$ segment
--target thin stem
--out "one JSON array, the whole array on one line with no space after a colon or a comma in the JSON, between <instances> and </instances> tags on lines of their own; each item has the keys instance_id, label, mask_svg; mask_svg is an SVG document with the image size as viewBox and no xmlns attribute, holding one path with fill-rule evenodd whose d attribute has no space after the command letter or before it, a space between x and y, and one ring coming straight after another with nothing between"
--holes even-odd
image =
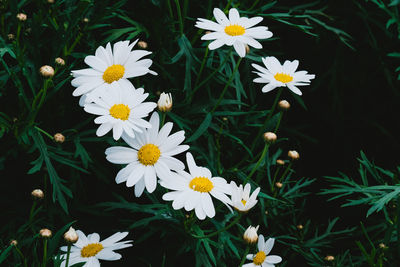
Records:
<instances>
[{"instance_id":1,"label":"thin stem","mask_svg":"<svg viewBox=\"0 0 400 267\"><path fill-rule=\"evenodd\" d=\"M51 78L45 80L43 88L40 91L36 96L32 103L32 115L30 120L30 124L32 125L39 111L43 104L47 94L47 90L49 85L51 81ZM36 104L38 100L39 102L40 103ZM40 100L39 98L40 96Z\"/></svg>"},{"instance_id":2,"label":"thin stem","mask_svg":"<svg viewBox=\"0 0 400 267\"><path fill-rule=\"evenodd\" d=\"M27 263L26 259L23 254L21 250L16 246L18 245L16 245L14 246L17 252L20 256L23 262L24 267L27 267Z\"/></svg>"},{"instance_id":3,"label":"thin stem","mask_svg":"<svg viewBox=\"0 0 400 267\"><path fill-rule=\"evenodd\" d=\"M44 134L52 140L54 140L54 137L47 132L40 128L36 126L34 126L34 128Z\"/></svg>"},{"instance_id":4,"label":"thin stem","mask_svg":"<svg viewBox=\"0 0 400 267\"><path fill-rule=\"evenodd\" d=\"M239 221L241 217L241 216L240 212L239 214L229 225L222 228L214 232L207 235L201 236L194 235L192 234L193 237L200 239L212 237L224 231L229 229Z\"/></svg>"},{"instance_id":5,"label":"thin stem","mask_svg":"<svg viewBox=\"0 0 400 267\"><path fill-rule=\"evenodd\" d=\"M257 1L254 1L253 5L247 10L251 10L258 4L259 0L255 0Z\"/></svg>"},{"instance_id":6,"label":"thin stem","mask_svg":"<svg viewBox=\"0 0 400 267\"><path fill-rule=\"evenodd\" d=\"M232 1L233 0L229 0L223 11L226 12L231 5Z\"/></svg>"},{"instance_id":7,"label":"thin stem","mask_svg":"<svg viewBox=\"0 0 400 267\"><path fill-rule=\"evenodd\" d=\"M280 111L280 115L279 116L278 121L275 127L274 132L276 134L279 128L283 115L283 111Z\"/></svg>"},{"instance_id":8,"label":"thin stem","mask_svg":"<svg viewBox=\"0 0 400 267\"><path fill-rule=\"evenodd\" d=\"M258 168L262 161L265 157L267 153L269 146L269 145L267 142L264 147L264 149L259 159L254 167L250 173L245 179L243 183L243 184L247 184L246 183L252 176Z\"/></svg>"},{"instance_id":9,"label":"thin stem","mask_svg":"<svg viewBox=\"0 0 400 267\"><path fill-rule=\"evenodd\" d=\"M173 13L170 1L171 0L167 0L167 5L171 20L172 18L173 20Z\"/></svg>"},{"instance_id":10,"label":"thin stem","mask_svg":"<svg viewBox=\"0 0 400 267\"><path fill-rule=\"evenodd\" d=\"M222 92L217 102L214 106L212 110L211 109L211 113L213 113L219 105L223 98L223 97L231 83L234 78L239 66L242 59L242 57L240 57L236 64L236 65L231 75Z\"/></svg>"},{"instance_id":11,"label":"thin stem","mask_svg":"<svg viewBox=\"0 0 400 267\"><path fill-rule=\"evenodd\" d=\"M278 165L278 167L275 172L273 178L271 185L271 191L275 190L274 189L274 185L276 180L276 178L281 168L281 165Z\"/></svg>"},{"instance_id":12,"label":"thin stem","mask_svg":"<svg viewBox=\"0 0 400 267\"><path fill-rule=\"evenodd\" d=\"M163 127L164 123L165 125L166 112L162 112L161 124L160 127Z\"/></svg>"},{"instance_id":13,"label":"thin stem","mask_svg":"<svg viewBox=\"0 0 400 267\"><path fill-rule=\"evenodd\" d=\"M294 162L290 162L282 175L278 181L278 182L282 181L288 174L290 170L291 172L291 167L293 163Z\"/></svg>"},{"instance_id":14,"label":"thin stem","mask_svg":"<svg viewBox=\"0 0 400 267\"><path fill-rule=\"evenodd\" d=\"M68 242L67 254L65 267L68 267L70 255L71 248L71 244L72 243Z\"/></svg>"},{"instance_id":15,"label":"thin stem","mask_svg":"<svg viewBox=\"0 0 400 267\"><path fill-rule=\"evenodd\" d=\"M37 200L35 198L31 208L29 217L28 224L30 224L32 222L34 214L35 209L37 204Z\"/></svg>"},{"instance_id":16,"label":"thin stem","mask_svg":"<svg viewBox=\"0 0 400 267\"><path fill-rule=\"evenodd\" d=\"M180 0L175 0L176 8L177 8L178 20L179 18L180 32L182 36L183 34L183 29L184 29L182 17L180 4L179 1Z\"/></svg>"},{"instance_id":17,"label":"thin stem","mask_svg":"<svg viewBox=\"0 0 400 267\"><path fill-rule=\"evenodd\" d=\"M248 244L246 247L245 253L244 253L240 263L239 266L239 267L243 267L242 266L244 263L246 259L247 254L249 253L250 247Z\"/></svg>"},{"instance_id":18,"label":"thin stem","mask_svg":"<svg viewBox=\"0 0 400 267\"><path fill-rule=\"evenodd\" d=\"M198 83L201 77L202 72L205 65L205 64L209 50L208 45L205 51L205 54L204 54L200 69L195 82L194 86L195 88Z\"/></svg>"},{"instance_id":19,"label":"thin stem","mask_svg":"<svg viewBox=\"0 0 400 267\"><path fill-rule=\"evenodd\" d=\"M43 267L46 267L47 261L46 263L47 259L47 246L48 238L44 238L43 241L44 239L44 244L43 259Z\"/></svg>"}]
</instances>

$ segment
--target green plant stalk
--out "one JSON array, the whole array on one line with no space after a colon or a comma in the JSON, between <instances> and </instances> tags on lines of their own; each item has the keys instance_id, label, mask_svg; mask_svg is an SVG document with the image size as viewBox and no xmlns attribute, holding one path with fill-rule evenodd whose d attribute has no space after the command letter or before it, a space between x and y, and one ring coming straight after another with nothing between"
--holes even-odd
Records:
<instances>
[{"instance_id":1,"label":"green plant stalk","mask_svg":"<svg viewBox=\"0 0 400 267\"><path fill-rule=\"evenodd\" d=\"M179 0L175 0L175 2L177 10L178 17L179 21L180 29L180 34L183 35L183 31L184 27L183 22L181 11L181 9L180 5Z\"/></svg>"},{"instance_id":2,"label":"green plant stalk","mask_svg":"<svg viewBox=\"0 0 400 267\"><path fill-rule=\"evenodd\" d=\"M167 0L167 6L170 16L171 19L173 19L173 13L171 5L170 0Z\"/></svg>"},{"instance_id":3,"label":"green plant stalk","mask_svg":"<svg viewBox=\"0 0 400 267\"><path fill-rule=\"evenodd\" d=\"M71 244L72 243L68 242L67 254L65 267L68 267L70 255L71 248Z\"/></svg>"},{"instance_id":4,"label":"green plant stalk","mask_svg":"<svg viewBox=\"0 0 400 267\"><path fill-rule=\"evenodd\" d=\"M239 221L241 217L241 216L240 212L239 215L228 225L212 233L202 236L200 236L192 234L192 236L198 239L200 239L212 237L220 233L229 229Z\"/></svg>"},{"instance_id":5,"label":"green plant stalk","mask_svg":"<svg viewBox=\"0 0 400 267\"><path fill-rule=\"evenodd\" d=\"M259 0L255 0L251 7L248 9L250 11L251 10L258 4Z\"/></svg>"},{"instance_id":6,"label":"green plant stalk","mask_svg":"<svg viewBox=\"0 0 400 267\"><path fill-rule=\"evenodd\" d=\"M54 137L47 132L40 128L36 126L34 126L34 128L42 133L48 137L52 140L54 140Z\"/></svg>"},{"instance_id":7,"label":"green plant stalk","mask_svg":"<svg viewBox=\"0 0 400 267\"><path fill-rule=\"evenodd\" d=\"M81 38L83 34L80 32L78 36L74 41L74 42L69 49L64 52L64 56L66 57L70 55L75 47L77 45Z\"/></svg>"},{"instance_id":8,"label":"green plant stalk","mask_svg":"<svg viewBox=\"0 0 400 267\"><path fill-rule=\"evenodd\" d=\"M166 112L162 112L160 128L164 126L166 117Z\"/></svg>"},{"instance_id":9,"label":"green plant stalk","mask_svg":"<svg viewBox=\"0 0 400 267\"><path fill-rule=\"evenodd\" d=\"M195 82L194 86L196 89L196 86L198 83L201 77L202 72L204 68L205 64L208 54L209 50L208 45L205 51L205 54L204 54L200 69Z\"/></svg>"},{"instance_id":10,"label":"green plant stalk","mask_svg":"<svg viewBox=\"0 0 400 267\"><path fill-rule=\"evenodd\" d=\"M39 111L43 104L47 94L48 85L50 84L51 80L51 78L49 78L45 80L43 88L42 88L36 96L32 103L32 114L29 125L32 125ZM40 103L36 104L38 100L39 102ZM40 96L40 101L39 99Z\"/></svg>"},{"instance_id":11,"label":"green plant stalk","mask_svg":"<svg viewBox=\"0 0 400 267\"><path fill-rule=\"evenodd\" d=\"M42 266L45 267L46 267L47 263L47 246L48 238L44 238L43 241L44 239L43 243L44 242L43 259L43 263Z\"/></svg>"},{"instance_id":12,"label":"green plant stalk","mask_svg":"<svg viewBox=\"0 0 400 267\"><path fill-rule=\"evenodd\" d=\"M18 23L17 32L16 41L19 48L19 40L21 29L21 22Z\"/></svg>"},{"instance_id":13,"label":"green plant stalk","mask_svg":"<svg viewBox=\"0 0 400 267\"><path fill-rule=\"evenodd\" d=\"M270 119L271 119L272 115L274 112L280 96L282 92L284 87L280 87L277 94L276 95L273 105L263 125L260 129L258 133L251 146L251 149L250 149L252 152L258 140L260 139L261 135L265 130L265 128Z\"/></svg>"},{"instance_id":14,"label":"green plant stalk","mask_svg":"<svg viewBox=\"0 0 400 267\"><path fill-rule=\"evenodd\" d=\"M15 245L16 246L14 246L17 252L21 258L23 262L24 267L27 267L27 263L26 259L23 254L21 250Z\"/></svg>"},{"instance_id":15,"label":"green plant stalk","mask_svg":"<svg viewBox=\"0 0 400 267\"><path fill-rule=\"evenodd\" d=\"M269 146L269 145L267 142L264 147L263 151L259 159L256 164L253 168L249 175L246 177L243 183L243 184L247 184L246 183L253 175L258 168L261 163L265 157L267 153Z\"/></svg>"},{"instance_id":16,"label":"green plant stalk","mask_svg":"<svg viewBox=\"0 0 400 267\"><path fill-rule=\"evenodd\" d=\"M214 112L219 105L223 98L223 97L231 83L234 78L235 75L237 71L239 66L242 59L241 57L240 57L236 64L236 65L228 81L223 89L222 93L221 93L219 98L217 102L214 106L212 110L211 109L211 113L215 113Z\"/></svg>"},{"instance_id":17,"label":"green plant stalk","mask_svg":"<svg viewBox=\"0 0 400 267\"><path fill-rule=\"evenodd\" d=\"M281 177L278 179L278 182L281 182L288 174L290 170L291 172L291 167L293 163L292 160L288 165Z\"/></svg>"},{"instance_id":18,"label":"green plant stalk","mask_svg":"<svg viewBox=\"0 0 400 267\"><path fill-rule=\"evenodd\" d=\"M275 172L273 178L271 185L271 191L274 191L274 186L276 179L277 176L281 168L281 165L278 165L278 167Z\"/></svg>"},{"instance_id":19,"label":"green plant stalk","mask_svg":"<svg viewBox=\"0 0 400 267\"><path fill-rule=\"evenodd\" d=\"M397 235L399 235L400 233L400 197L398 197L397 200L397 206L396 210L397 216L396 216L397 218L396 223L397 231ZM396 243L397 249L397 255L400 255L400 238L397 238L397 245Z\"/></svg>"},{"instance_id":20,"label":"green plant stalk","mask_svg":"<svg viewBox=\"0 0 400 267\"><path fill-rule=\"evenodd\" d=\"M246 257L250 249L250 247L248 244L246 247L245 253L244 253L240 263L239 266L240 267L242 267L246 259Z\"/></svg>"},{"instance_id":21,"label":"green plant stalk","mask_svg":"<svg viewBox=\"0 0 400 267\"><path fill-rule=\"evenodd\" d=\"M37 200L35 199L34 199L30 212L28 223L28 224L32 224L31 223L33 219L35 209L37 204Z\"/></svg>"},{"instance_id":22,"label":"green plant stalk","mask_svg":"<svg viewBox=\"0 0 400 267\"><path fill-rule=\"evenodd\" d=\"M283 115L283 111L280 111L280 115L279 116L278 121L275 127L274 132L276 134L279 128Z\"/></svg>"},{"instance_id":23,"label":"green plant stalk","mask_svg":"<svg viewBox=\"0 0 400 267\"><path fill-rule=\"evenodd\" d=\"M224 11L224 14L226 12L231 5L232 1L233 0L229 0L223 11Z\"/></svg>"}]
</instances>

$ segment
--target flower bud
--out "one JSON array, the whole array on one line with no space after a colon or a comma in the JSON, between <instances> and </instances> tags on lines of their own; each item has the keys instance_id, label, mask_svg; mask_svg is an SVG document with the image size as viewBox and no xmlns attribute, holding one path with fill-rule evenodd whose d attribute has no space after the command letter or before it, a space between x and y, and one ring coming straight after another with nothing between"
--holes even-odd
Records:
<instances>
[{"instance_id":1,"label":"flower bud","mask_svg":"<svg viewBox=\"0 0 400 267\"><path fill-rule=\"evenodd\" d=\"M137 43L139 48L143 49L147 49L148 45L147 42L143 41L140 41Z\"/></svg>"},{"instance_id":2,"label":"flower bud","mask_svg":"<svg viewBox=\"0 0 400 267\"><path fill-rule=\"evenodd\" d=\"M258 239L258 235L257 233L259 226L258 224L257 227L249 226L244 233L243 236L244 241L249 244L253 244L257 243Z\"/></svg>"},{"instance_id":3,"label":"flower bud","mask_svg":"<svg viewBox=\"0 0 400 267\"><path fill-rule=\"evenodd\" d=\"M18 244L17 240L11 240L10 243L11 246L17 246Z\"/></svg>"},{"instance_id":4,"label":"flower bud","mask_svg":"<svg viewBox=\"0 0 400 267\"><path fill-rule=\"evenodd\" d=\"M58 143L63 143L65 141L65 137L64 135L60 133L56 133L55 135L54 133L54 141Z\"/></svg>"},{"instance_id":5,"label":"flower bud","mask_svg":"<svg viewBox=\"0 0 400 267\"><path fill-rule=\"evenodd\" d=\"M246 54L249 54L250 52L250 48L246 43L245 48Z\"/></svg>"},{"instance_id":6,"label":"flower bud","mask_svg":"<svg viewBox=\"0 0 400 267\"><path fill-rule=\"evenodd\" d=\"M54 2L54 0L48 0L46 1L50 4L53 4Z\"/></svg>"},{"instance_id":7,"label":"flower bud","mask_svg":"<svg viewBox=\"0 0 400 267\"><path fill-rule=\"evenodd\" d=\"M298 230L302 230L304 228L303 225L300 224L296 226Z\"/></svg>"},{"instance_id":8,"label":"flower bud","mask_svg":"<svg viewBox=\"0 0 400 267\"><path fill-rule=\"evenodd\" d=\"M27 19L27 15L23 13L18 13L16 16L19 21L26 21Z\"/></svg>"},{"instance_id":9,"label":"flower bud","mask_svg":"<svg viewBox=\"0 0 400 267\"><path fill-rule=\"evenodd\" d=\"M57 57L55 60L55 62L57 65L64 66L65 64L64 58L63 60L61 57Z\"/></svg>"},{"instance_id":10,"label":"flower bud","mask_svg":"<svg viewBox=\"0 0 400 267\"><path fill-rule=\"evenodd\" d=\"M383 243L381 243L377 246L379 246L379 248L383 249L387 249L388 247Z\"/></svg>"},{"instance_id":11,"label":"flower bud","mask_svg":"<svg viewBox=\"0 0 400 267\"><path fill-rule=\"evenodd\" d=\"M283 186L284 185L280 182L276 182L275 185L277 188L282 188Z\"/></svg>"},{"instance_id":12,"label":"flower bud","mask_svg":"<svg viewBox=\"0 0 400 267\"><path fill-rule=\"evenodd\" d=\"M285 163L284 160L281 159L277 159L276 161L276 165L277 164L282 166L286 164Z\"/></svg>"},{"instance_id":13,"label":"flower bud","mask_svg":"<svg viewBox=\"0 0 400 267\"><path fill-rule=\"evenodd\" d=\"M46 228L42 229L41 229L39 233L41 237L45 238L49 238L53 235L52 234L51 230L50 230Z\"/></svg>"},{"instance_id":14,"label":"flower bud","mask_svg":"<svg viewBox=\"0 0 400 267\"><path fill-rule=\"evenodd\" d=\"M70 227L68 231L65 233L64 234L64 240L67 242L71 243L75 243L77 242L79 238L74 228L72 227Z\"/></svg>"},{"instance_id":15,"label":"flower bud","mask_svg":"<svg viewBox=\"0 0 400 267\"><path fill-rule=\"evenodd\" d=\"M85 17L85 19L84 17L82 21L85 23L88 23L89 22L89 18Z\"/></svg>"},{"instance_id":16,"label":"flower bud","mask_svg":"<svg viewBox=\"0 0 400 267\"><path fill-rule=\"evenodd\" d=\"M281 111L285 111L289 110L290 107L290 103L289 102L285 100L281 100L278 104L278 106Z\"/></svg>"},{"instance_id":17,"label":"flower bud","mask_svg":"<svg viewBox=\"0 0 400 267\"><path fill-rule=\"evenodd\" d=\"M32 191L31 194L35 199L42 199L44 198L44 194L42 190L40 189L36 189Z\"/></svg>"},{"instance_id":18,"label":"flower bud","mask_svg":"<svg viewBox=\"0 0 400 267\"><path fill-rule=\"evenodd\" d=\"M164 93L161 93L160 97L157 104L158 104L158 109L162 112L169 112L172 108L172 97L170 93L168 94Z\"/></svg>"},{"instance_id":19,"label":"flower bud","mask_svg":"<svg viewBox=\"0 0 400 267\"><path fill-rule=\"evenodd\" d=\"M7 35L8 39L11 41L15 39L15 35L11 33Z\"/></svg>"},{"instance_id":20,"label":"flower bud","mask_svg":"<svg viewBox=\"0 0 400 267\"><path fill-rule=\"evenodd\" d=\"M324 259L327 261L333 261L335 259L334 256L330 255L327 255Z\"/></svg>"},{"instance_id":21,"label":"flower bud","mask_svg":"<svg viewBox=\"0 0 400 267\"><path fill-rule=\"evenodd\" d=\"M277 139L277 137L275 133L271 132L268 132L264 133L263 137L265 141L269 144L273 144Z\"/></svg>"},{"instance_id":22,"label":"flower bud","mask_svg":"<svg viewBox=\"0 0 400 267\"><path fill-rule=\"evenodd\" d=\"M298 160L299 158L300 157L298 152L294 150L290 150L289 152L288 150L288 157L292 160Z\"/></svg>"},{"instance_id":23,"label":"flower bud","mask_svg":"<svg viewBox=\"0 0 400 267\"><path fill-rule=\"evenodd\" d=\"M41 67L40 70L39 69L41 75L46 78L49 78L54 76L54 71L53 67L52 67L48 65L45 65Z\"/></svg>"}]
</instances>

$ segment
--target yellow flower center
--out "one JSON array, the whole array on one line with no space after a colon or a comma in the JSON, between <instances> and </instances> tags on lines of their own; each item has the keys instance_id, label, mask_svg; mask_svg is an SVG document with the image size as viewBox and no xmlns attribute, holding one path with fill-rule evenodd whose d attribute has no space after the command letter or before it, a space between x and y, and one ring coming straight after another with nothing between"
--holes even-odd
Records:
<instances>
[{"instance_id":1,"label":"yellow flower center","mask_svg":"<svg viewBox=\"0 0 400 267\"><path fill-rule=\"evenodd\" d=\"M157 162L159 158L161 153L159 148L156 145L152 144L147 144L143 146L142 146L138 152L138 161L144 165L153 165Z\"/></svg>"},{"instance_id":2,"label":"yellow flower center","mask_svg":"<svg viewBox=\"0 0 400 267\"><path fill-rule=\"evenodd\" d=\"M278 81L282 82L283 83L288 83L292 81L293 79L293 77L287 74L283 73L278 73L274 75L274 78Z\"/></svg>"},{"instance_id":3,"label":"yellow flower center","mask_svg":"<svg viewBox=\"0 0 400 267\"><path fill-rule=\"evenodd\" d=\"M259 251L255 256L253 259L253 263L256 265L262 265L262 264L264 261L266 257L266 255L264 251Z\"/></svg>"},{"instance_id":4,"label":"yellow flower center","mask_svg":"<svg viewBox=\"0 0 400 267\"><path fill-rule=\"evenodd\" d=\"M125 70L124 66L118 64L110 66L106 69L103 75L103 80L107 83L111 84L112 82L117 81L123 77Z\"/></svg>"},{"instance_id":5,"label":"yellow flower center","mask_svg":"<svg viewBox=\"0 0 400 267\"><path fill-rule=\"evenodd\" d=\"M202 192L210 192L213 188L214 187L213 184L208 178L204 177L196 177L192 179L189 184L189 187L195 191Z\"/></svg>"},{"instance_id":6,"label":"yellow flower center","mask_svg":"<svg viewBox=\"0 0 400 267\"><path fill-rule=\"evenodd\" d=\"M109 111L111 116L117 119L123 120L127 120L129 117L130 112L130 108L126 105L122 104L116 104L112 106Z\"/></svg>"},{"instance_id":7,"label":"yellow flower center","mask_svg":"<svg viewBox=\"0 0 400 267\"><path fill-rule=\"evenodd\" d=\"M236 36L243 35L245 32L245 28L239 25L235 24L233 25L226 26L224 30L226 34L230 35L231 36Z\"/></svg>"},{"instance_id":8,"label":"yellow flower center","mask_svg":"<svg viewBox=\"0 0 400 267\"><path fill-rule=\"evenodd\" d=\"M246 205L247 200L246 202L246 200L242 200L240 201L244 204L242 205Z\"/></svg>"},{"instance_id":9,"label":"yellow flower center","mask_svg":"<svg viewBox=\"0 0 400 267\"><path fill-rule=\"evenodd\" d=\"M99 243L92 243L87 245L81 249L81 257L90 257L94 256L98 253L103 249L103 245Z\"/></svg>"}]
</instances>

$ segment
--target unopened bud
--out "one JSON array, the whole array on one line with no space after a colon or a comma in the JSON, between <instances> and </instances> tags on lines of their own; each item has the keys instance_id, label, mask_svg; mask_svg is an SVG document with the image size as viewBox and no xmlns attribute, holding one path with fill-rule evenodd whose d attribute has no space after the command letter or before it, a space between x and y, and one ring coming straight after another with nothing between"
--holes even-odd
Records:
<instances>
[{"instance_id":1,"label":"unopened bud","mask_svg":"<svg viewBox=\"0 0 400 267\"><path fill-rule=\"evenodd\" d=\"M51 230L50 230L46 228L42 229L41 229L39 233L41 237L45 238L49 238L53 235L52 234Z\"/></svg>"},{"instance_id":2,"label":"unopened bud","mask_svg":"<svg viewBox=\"0 0 400 267\"><path fill-rule=\"evenodd\" d=\"M245 48L246 54L249 54L250 52L250 48L246 43Z\"/></svg>"},{"instance_id":3,"label":"unopened bud","mask_svg":"<svg viewBox=\"0 0 400 267\"><path fill-rule=\"evenodd\" d=\"M228 122L228 118L227 117L223 117L222 120L226 122L227 120Z\"/></svg>"},{"instance_id":4,"label":"unopened bud","mask_svg":"<svg viewBox=\"0 0 400 267\"><path fill-rule=\"evenodd\" d=\"M26 21L27 19L27 15L23 13L18 13L16 16L19 21Z\"/></svg>"},{"instance_id":5,"label":"unopened bud","mask_svg":"<svg viewBox=\"0 0 400 267\"><path fill-rule=\"evenodd\" d=\"M282 188L283 184L280 182L276 182L275 185L277 188Z\"/></svg>"},{"instance_id":6,"label":"unopened bud","mask_svg":"<svg viewBox=\"0 0 400 267\"><path fill-rule=\"evenodd\" d=\"M48 65L45 65L41 67L40 70L39 69L41 75L46 78L49 78L54 76L54 71L53 67L52 67Z\"/></svg>"},{"instance_id":7,"label":"unopened bud","mask_svg":"<svg viewBox=\"0 0 400 267\"><path fill-rule=\"evenodd\" d=\"M275 133L271 132L267 132L265 133L264 133L263 137L265 141L269 144L270 144L274 143L277 139L277 137Z\"/></svg>"},{"instance_id":8,"label":"unopened bud","mask_svg":"<svg viewBox=\"0 0 400 267\"><path fill-rule=\"evenodd\" d=\"M15 35L11 33L7 35L7 36L9 40L14 40L15 39Z\"/></svg>"},{"instance_id":9,"label":"unopened bud","mask_svg":"<svg viewBox=\"0 0 400 267\"><path fill-rule=\"evenodd\" d=\"M46 1L50 4L53 4L54 2L54 0L48 0Z\"/></svg>"},{"instance_id":10,"label":"unopened bud","mask_svg":"<svg viewBox=\"0 0 400 267\"><path fill-rule=\"evenodd\" d=\"M172 97L170 93L167 94L163 92L164 93L161 93L160 97L157 104L158 104L158 109L162 112L169 112L172 108Z\"/></svg>"},{"instance_id":11,"label":"unopened bud","mask_svg":"<svg viewBox=\"0 0 400 267\"><path fill-rule=\"evenodd\" d=\"M42 199L44 198L44 194L42 190L40 189L36 189L32 191L31 194L34 198L38 199Z\"/></svg>"},{"instance_id":12,"label":"unopened bud","mask_svg":"<svg viewBox=\"0 0 400 267\"><path fill-rule=\"evenodd\" d=\"M147 49L148 45L147 42L143 41L140 41L137 43L139 48L143 49Z\"/></svg>"},{"instance_id":13,"label":"unopened bud","mask_svg":"<svg viewBox=\"0 0 400 267\"><path fill-rule=\"evenodd\" d=\"M79 238L74 228L70 227L68 231L65 233L64 234L64 240L67 242L71 243L75 243L77 242Z\"/></svg>"},{"instance_id":14,"label":"unopened bud","mask_svg":"<svg viewBox=\"0 0 400 267\"><path fill-rule=\"evenodd\" d=\"M294 150L290 150L289 152L288 150L288 157L292 160L298 160L299 158L300 157L298 152Z\"/></svg>"},{"instance_id":15,"label":"unopened bud","mask_svg":"<svg viewBox=\"0 0 400 267\"><path fill-rule=\"evenodd\" d=\"M302 230L304 228L303 225L300 224L296 226L298 230Z\"/></svg>"},{"instance_id":16,"label":"unopened bud","mask_svg":"<svg viewBox=\"0 0 400 267\"><path fill-rule=\"evenodd\" d=\"M380 243L379 246L379 248L383 249L387 249L388 248L384 243Z\"/></svg>"},{"instance_id":17,"label":"unopened bud","mask_svg":"<svg viewBox=\"0 0 400 267\"><path fill-rule=\"evenodd\" d=\"M65 63L64 59L63 59L59 57L55 59L55 63L58 65L63 66L65 65Z\"/></svg>"},{"instance_id":18,"label":"unopened bud","mask_svg":"<svg viewBox=\"0 0 400 267\"><path fill-rule=\"evenodd\" d=\"M89 21L89 20L86 16L85 19L84 17L82 21L85 23L88 23Z\"/></svg>"},{"instance_id":19,"label":"unopened bud","mask_svg":"<svg viewBox=\"0 0 400 267\"><path fill-rule=\"evenodd\" d=\"M278 104L278 106L280 110L285 111L289 110L290 106L290 103L289 102L285 100L281 100Z\"/></svg>"},{"instance_id":20,"label":"unopened bud","mask_svg":"<svg viewBox=\"0 0 400 267\"><path fill-rule=\"evenodd\" d=\"M327 255L324 259L327 261L333 261L335 259L334 256L330 255Z\"/></svg>"},{"instance_id":21,"label":"unopened bud","mask_svg":"<svg viewBox=\"0 0 400 267\"><path fill-rule=\"evenodd\" d=\"M17 240L11 240L10 243L11 246L17 246L18 244Z\"/></svg>"},{"instance_id":22,"label":"unopened bud","mask_svg":"<svg viewBox=\"0 0 400 267\"><path fill-rule=\"evenodd\" d=\"M55 135L54 133L54 141L58 143L63 143L65 141L65 137L64 135L60 133L56 133Z\"/></svg>"},{"instance_id":23,"label":"unopened bud","mask_svg":"<svg viewBox=\"0 0 400 267\"><path fill-rule=\"evenodd\" d=\"M259 226L258 224L256 227L250 226L247 228L243 235L243 238L245 242L249 244L253 244L257 243L258 239L258 235L257 233Z\"/></svg>"},{"instance_id":24,"label":"unopened bud","mask_svg":"<svg viewBox=\"0 0 400 267\"><path fill-rule=\"evenodd\" d=\"M277 164L282 166L286 164L285 163L284 160L281 159L277 159L276 161L276 165Z\"/></svg>"}]
</instances>

